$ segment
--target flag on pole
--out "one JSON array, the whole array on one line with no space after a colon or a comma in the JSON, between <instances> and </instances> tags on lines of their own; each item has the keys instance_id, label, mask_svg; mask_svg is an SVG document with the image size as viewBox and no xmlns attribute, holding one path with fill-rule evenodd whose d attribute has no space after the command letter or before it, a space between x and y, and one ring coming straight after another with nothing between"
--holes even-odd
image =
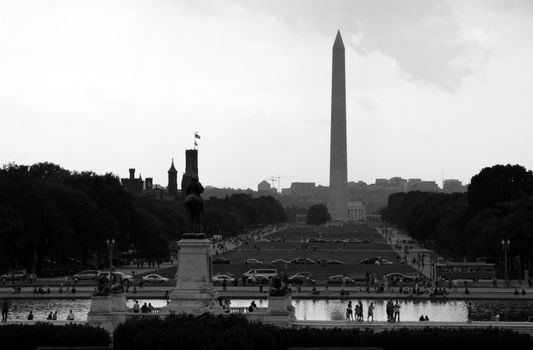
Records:
<instances>
[{"instance_id":1,"label":"flag on pole","mask_svg":"<svg viewBox=\"0 0 533 350\"><path fill-rule=\"evenodd\" d=\"M195 139L201 139L200 135L197 133L195 133Z\"/></svg>"}]
</instances>

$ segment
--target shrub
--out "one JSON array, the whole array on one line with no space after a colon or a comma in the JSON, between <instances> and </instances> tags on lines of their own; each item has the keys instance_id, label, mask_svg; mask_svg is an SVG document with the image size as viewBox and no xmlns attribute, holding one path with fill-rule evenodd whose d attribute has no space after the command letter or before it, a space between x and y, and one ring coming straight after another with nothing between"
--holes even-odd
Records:
<instances>
[{"instance_id":1,"label":"shrub","mask_svg":"<svg viewBox=\"0 0 533 350\"><path fill-rule=\"evenodd\" d=\"M530 349L533 345L530 335L494 328L472 329L450 329L434 328L389 330L377 334L370 330L348 329L319 329L313 328L285 329L248 321L240 315L216 316L205 314L198 317L179 315L173 315L164 319L142 318L131 319L118 327L114 333L114 349L119 350L172 349L233 350L233 349L284 350L290 347L379 347L385 349L413 350L488 349L510 348L515 349Z\"/></svg>"},{"instance_id":2,"label":"shrub","mask_svg":"<svg viewBox=\"0 0 533 350\"><path fill-rule=\"evenodd\" d=\"M33 325L23 325L11 324L0 326L0 348L3 350L33 350L39 346L109 346L111 340L108 332L104 329L85 325L76 325L76 324L61 326L56 326L51 324L39 322Z\"/></svg>"}]
</instances>

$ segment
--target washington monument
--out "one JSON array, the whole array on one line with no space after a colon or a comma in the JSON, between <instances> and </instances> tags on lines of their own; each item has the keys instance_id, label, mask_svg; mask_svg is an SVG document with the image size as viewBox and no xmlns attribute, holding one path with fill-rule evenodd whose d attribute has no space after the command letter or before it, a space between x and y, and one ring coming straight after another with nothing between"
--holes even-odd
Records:
<instances>
[{"instance_id":1,"label":"washington monument","mask_svg":"<svg viewBox=\"0 0 533 350\"><path fill-rule=\"evenodd\" d=\"M346 125L346 102L345 79L345 49L340 32L338 30L333 47L332 60L332 89L331 112L331 132L330 155L330 191L329 210L332 220L336 220L347 221L347 206L348 202L347 183L347 148Z\"/></svg>"}]
</instances>

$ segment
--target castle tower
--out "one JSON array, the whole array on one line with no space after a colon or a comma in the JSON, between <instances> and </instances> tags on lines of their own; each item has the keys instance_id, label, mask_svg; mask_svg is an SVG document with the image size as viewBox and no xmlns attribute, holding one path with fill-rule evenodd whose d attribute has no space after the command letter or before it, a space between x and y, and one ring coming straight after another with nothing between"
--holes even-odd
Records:
<instances>
[{"instance_id":1,"label":"castle tower","mask_svg":"<svg viewBox=\"0 0 533 350\"><path fill-rule=\"evenodd\" d=\"M181 188L182 192L185 192L193 177L196 176L198 177L198 150L194 149L186 150L186 167L185 172L182 177Z\"/></svg>"},{"instance_id":2,"label":"castle tower","mask_svg":"<svg viewBox=\"0 0 533 350\"><path fill-rule=\"evenodd\" d=\"M348 192L347 185L347 147L346 124L346 102L345 79L345 49L340 32L338 31L334 42L332 56L332 89L331 112L330 166L330 189L329 212L333 220L347 221L347 216Z\"/></svg>"},{"instance_id":3,"label":"castle tower","mask_svg":"<svg viewBox=\"0 0 533 350\"><path fill-rule=\"evenodd\" d=\"M172 195L176 195L177 193L177 171L175 168L174 163L172 158L171 168L168 171L168 194Z\"/></svg>"}]
</instances>

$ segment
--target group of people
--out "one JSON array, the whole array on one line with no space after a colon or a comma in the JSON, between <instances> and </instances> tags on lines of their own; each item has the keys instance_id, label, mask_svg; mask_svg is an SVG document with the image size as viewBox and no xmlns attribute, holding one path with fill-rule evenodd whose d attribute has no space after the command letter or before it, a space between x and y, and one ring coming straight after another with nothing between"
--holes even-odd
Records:
<instances>
[{"instance_id":1,"label":"group of people","mask_svg":"<svg viewBox=\"0 0 533 350\"><path fill-rule=\"evenodd\" d=\"M133 312L136 313L152 313L156 312L156 309L151 305L153 304L149 303L147 305L146 301L141 307L137 299L135 302L133 306Z\"/></svg>"},{"instance_id":2,"label":"group of people","mask_svg":"<svg viewBox=\"0 0 533 350\"><path fill-rule=\"evenodd\" d=\"M346 319L349 321L364 321L364 316L363 305L361 301L357 301L359 302L355 305L355 308L352 307L352 303L353 302L349 301L346 311ZM374 321L374 306L372 301L368 307L367 314L367 321L371 321L370 320ZM354 315L355 313L355 317L354 319Z\"/></svg>"},{"instance_id":3,"label":"group of people","mask_svg":"<svg viewBox=\"0 0 533 350\"><path fill-rule=\"evenodd\" d=\"M50 312L47 317L46 320L57 320L58 316L58 312L57 310L54 312L50 311ZM72 310L70 310L68 315L67 316L66 320L69 321L73 321L75 320L75 316ZM35 317L32 310L30 310L29 313L26 318L26 319L30 321L35 319L33 318ZM6 317L6 322L7 320L7 315Z\"/></svg>"},{"instance_id":4,"label":"group of people","mask_svg":"<svg viewBox=\"0 0 533 350\"><path fill-rule=\"evenodd\" d=\"M248 308L248 312L253 312L257 311L257 306L254 300L253 299L249 307Z\"/></svg>"},{"instance_id":5,"label":"group of people","mask_svg":"<svg viewBox=\"0 0 533 350\"><path fill-rule=\"evenodd\" d=\"M401 308L398 301L396 301L396 303L391 302L393 301L388 301L386 307L387 321L390 322L400 322L400 308Z\"/></svg>"}]
</instances>

